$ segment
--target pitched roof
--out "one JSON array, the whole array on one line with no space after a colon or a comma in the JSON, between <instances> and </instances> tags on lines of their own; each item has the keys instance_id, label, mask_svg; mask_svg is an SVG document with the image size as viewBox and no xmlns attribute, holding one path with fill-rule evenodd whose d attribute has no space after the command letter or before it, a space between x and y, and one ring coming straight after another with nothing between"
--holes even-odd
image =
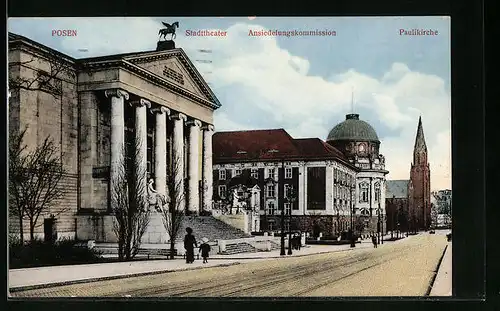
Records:
<instances>
[{"instance_id":1,"label":"pitched roof","mask_svg":"<svg viewBox=\"0 0 500 311\"><path fill-rule=\"evenodd\" d=\"M120 65L133 70L142 74L146 73L150 74L152 73L141 67L134 65L139 62L150 61L155 61L172 57L177 57L181 63L185 66L191 77L203 93L208 99L201 98L200 100L215 109L219 108L221 104L219 100L182 48L178 48L164 51L150 51L134 52L76 59L42 44L23 36L9 32L9 45L13 48L20 44L28 45L44 53L54 54L59 57L70 61L77 64L82 68L86 67L90 69L105 66L113 66ZM184 95L186 91L173 85L167 81L166 83Z\"/></svg>"},{"instance_id":2,"label":"pitched roof","mask_svg":"<svg viewBox=\"0 0 500 311\"><path fill-rule=\"evenodd\" d=\"M417 126L417 131L414 148L414 153L420 151L427 150L424 133L423 130L422 120L420 116L419 118L418 127Z\"/></svg>"},{"instance_id":3,"label":"pitched roof","mask_svg":"<svg viewBox=\"0 0 500 311\"><path fill-rule=\"evenodd\" d=\"M386 198L408 198L408 186L409 180L387 180L386 183Z\"/></svg>"},{"instance_id":4,"label":"pitched roof","mask_svg":"<svg viewBox=\"0 0 500 311\"><path fill-rule=\"evenodd\" d=\"M230 132L216 132L213 136L213 145L214 163L244 162L247 161L278 161L283 159L290 160L337 160L343 162L347 165L352 166L341 152L318 138L312 138L294 139L283 129L268 129L266 130L232 131Z\"/></svg>"}]
</instances>

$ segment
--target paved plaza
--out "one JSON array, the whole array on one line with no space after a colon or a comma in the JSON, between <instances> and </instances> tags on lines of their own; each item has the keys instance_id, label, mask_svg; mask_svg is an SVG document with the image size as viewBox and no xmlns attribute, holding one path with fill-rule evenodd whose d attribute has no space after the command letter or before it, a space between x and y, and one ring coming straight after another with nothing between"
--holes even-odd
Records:
<instances>
[{"instance_id":1,"label":"paved plaza","mask_svg":"<svg viewBox=\"0 0 500 311\"><path fill-rule=\"evenodd\" d=\"M208 264L202 264L200 260L191 265L185 264L183 260L156 260L121 263L9 270L9 282L13 297L198 297L215 297L310 296L423 296L429 294L429 290L444 250L448 246L443 263L451 266L451 260L446 260L447 256L451 259L451 245L443 235L423 233L394 242L386 242L375 250L368 241L358 244L354 250L346 246L311 246L294 252L293 256L281 259L273 258L279 255L279 250L265 253L242 254L211 258ZM451 272L439 272L430 295L442 296L451 291ZM70 285L47 286L52 283L65 283ZM105 280L88 282L100 278Z\"/></svg>"}]
</instances>

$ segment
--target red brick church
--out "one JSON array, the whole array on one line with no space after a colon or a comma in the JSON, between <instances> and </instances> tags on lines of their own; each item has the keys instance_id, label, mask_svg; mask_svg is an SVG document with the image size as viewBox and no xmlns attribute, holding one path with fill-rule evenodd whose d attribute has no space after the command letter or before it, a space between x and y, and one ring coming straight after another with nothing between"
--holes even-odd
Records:
<instances>
[{"instance_id":1,"label":"red brick church","mask_svg":"<svg viewBox=\"0 0 500 311\"><path fill-rule=\"evenodd\" d=\"M428 159L428 151L426 146L421 117L419 119L410 173L410 180L388 180L386 190L387 227L387 231L398 230L404 231L409 230L425 230L429 229L431 222L431 211L430 170Z\"/></svg>"}]
</instances>

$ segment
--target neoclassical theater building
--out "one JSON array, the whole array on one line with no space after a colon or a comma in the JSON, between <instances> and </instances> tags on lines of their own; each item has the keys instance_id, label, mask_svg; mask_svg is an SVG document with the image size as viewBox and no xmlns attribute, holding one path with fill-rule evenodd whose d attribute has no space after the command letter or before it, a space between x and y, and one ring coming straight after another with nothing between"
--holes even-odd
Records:
<instances>
[{"instance_id":1,"label":"neoclassical theater building","mask_svg":"<svg viewBox=\"0 0 500 311\"><path fill-rule=\"evenodd\" d=\"M275 231L281 228L281 209L283 205L286 218L284 225L286 229L307 231L315 235L319 233L337 235L349 230L352 218L354 232L361 233L377 232L378 229L385 231L385 177L387 173L383 155L379 154L380 142L374 129L367 123L359 119L359 114L348 114L345 121L338 124L330 131L326 142L318 138L293 139L284 129L218 132L213 135L214 169L214 205L216 209L226 206L232 190L234 193L228 203L233 206L239 201L232 198L245 195L241 188L249 189L251 193L251 210L258 211L259 218L252 221L252 231Z\"/></svg>"},{"instance_id":2,"label":"neoclassical theater building","mask_svg":"<svg viewBox=\"0 0 500 311\"><path fill-rule=\"evenodd\" d=\"M61 160L66 172L61 186L65 194L58 204L42 215L35 232L41 236L49 223L57 228L58 236L101 241L113 241L110 191L114 177L119 168L122 151L137 137L143 143L139 151L156 190L160 193L166 193L167 167L175 159L179 159L180 169L174 179L186 181L182 184L186 191L185 209L194 212L212 208L212 153L213 113L220 105L219 101L181 48L80 59L76 59L24 37L9 32L9 130L11 134L18 132L27 127L25 142L27 146L34 146L50 136L59 148ZM11 232L19 232L17 221L10 219L9 226ZM26 224L25 232L29 232Z\"/></svg>"}]
</instances>

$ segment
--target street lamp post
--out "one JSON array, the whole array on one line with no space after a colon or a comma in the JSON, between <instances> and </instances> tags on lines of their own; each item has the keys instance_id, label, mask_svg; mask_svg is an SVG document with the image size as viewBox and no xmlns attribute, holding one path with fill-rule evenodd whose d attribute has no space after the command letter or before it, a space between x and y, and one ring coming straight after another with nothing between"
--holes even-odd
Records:
<instances>
[{"instance_id":1,"label":"street lamp post","mask_svg":"<svg viewBox=\"0 0 500 311\"><path fill-rule=\"evenodd\" d=\"M379 219L381 219L380 225L381 231L381 244L383 244L384 240L384 228L383 230L384 216L380 214L382 213L382 212L380 200L380 196L379 198Z\"/></svg>"},{"instance_id":2,"label":"street lamp post","mask_svg":"<svg viewBox=\"0 0 500 311\"><path fill-rule=\"evenodd\" d=\"M354 211L353 202L353 187L354 186L350 185L350 201L351 221L351 242L350 247L352 248L356 246L355 243L353 225L353 215Z\"/></svg>"},{"instance_id":3,"label":"street lamp post","mask_svg":"<svg viewBox=\"0 0 500 311\"><path fill-rule=\"evenodd\" d=\"M281 173L280 172L278 179L279 177L278 185L282 192L283 196L283 197L280 201L279 194L278 196L278 200L279 206L281 209L281 238L280 253L281 257L286 255L285 248L285 236L284 227L285 223L284 202L285 197L284 192L284 187L285 165L285 159L283 156L281 159L282 168ZM267 151L270 153L279 153L279 150L274 149Z\"/></svg>"},{"instance_id":4,"label":"street lamp post","mask_svg":"<svg viewBox=\"0 0 500 311\"><path fill-rule=\"evenodd\" d=\"M378 210L377 225L377 230L378 242L380 245L380 223L381 225L380 218L380 207Z\"/></svg>"},{"instance_id":5,"label":"street lamp post","mask_svg":"<svg viewBox=\"0 0 500 311\"><path fill-rule=\"evenodd\" d=\"M285 233L284 229L285 225L285 221L284 202L285 197L284 190L284 182L285 160L286 159L282 158L282 169L280 174L279 175L279 186L281 189L283 196L279 203L280 203L281 211L281 248L280 253L281 257L286 255L285 250Z\"/></svg>"},{"instance_id":6,"label":"street lamp post","mask_svg":"<svg viewBox=\"0 0 500 311\"><path fill-rule=\"evenodd\" d=\"M296 198L295 193L293 188L292 188L288 191L290 191L289 195L287 197L288 203L290 203L289 225L289 232L288 251L287 255L292 255L292 247L291 243L292 239L291 231L292 215L292 209Z\"/></svg>"}]
</instances>

